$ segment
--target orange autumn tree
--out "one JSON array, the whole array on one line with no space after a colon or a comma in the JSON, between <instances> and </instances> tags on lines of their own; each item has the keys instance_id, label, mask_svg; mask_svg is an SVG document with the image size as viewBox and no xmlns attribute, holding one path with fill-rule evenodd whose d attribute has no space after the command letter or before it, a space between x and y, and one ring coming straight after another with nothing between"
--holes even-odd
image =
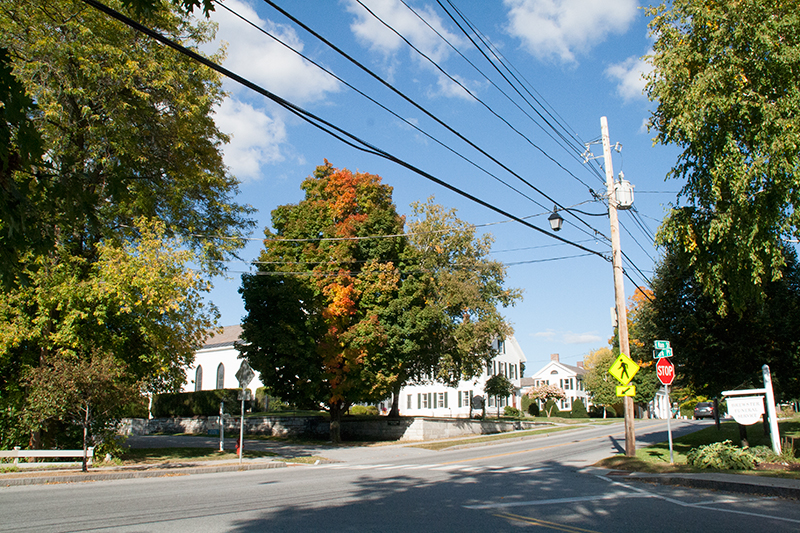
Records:
<instances>
[{"instance_id":1,"label":"orange autumn tree","mask_svg":"<svg viewBox=\"0 0 800 533\"><path fill-rule=\"evenodd\" d=\"M379 318L380 312L397 293L400 282L397 268L406 240L400 237L404 223L392 201L392 187L382 184L379 176L336 169L327 161L301 184L306 198L297 204L280 206L272 212L272 230L266 229L265 249L260 256L258 273L244 276L241 290L247 314L243 322L242 356L258 371L271 393L299 407L318 407L323 403L331 414L331 437L334 442L340 441L339 425L342 416L353 403L379 401L387 396L394 378L382 371L383 364L373 359L381 356L380 347L386 344L386 333Z\"/></svg>"}]
</instances>

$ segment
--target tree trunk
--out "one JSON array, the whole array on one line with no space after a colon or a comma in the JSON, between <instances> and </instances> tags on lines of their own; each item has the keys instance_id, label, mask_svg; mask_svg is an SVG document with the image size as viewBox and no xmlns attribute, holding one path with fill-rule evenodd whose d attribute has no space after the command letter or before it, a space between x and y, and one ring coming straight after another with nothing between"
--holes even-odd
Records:
<instances>
[{"instance_id":1,"label":"tree trunk","mask_svg":"<svg viewBox=\"0 0 800 533\"><path fill-rule=\"evenodd\" d=\"M400 417L399 412L400 394L401 384L397 383L394 387L393 393L392 405L391 409L388 415L388 418L396 419Z\"/></svg>"}]
</instances>

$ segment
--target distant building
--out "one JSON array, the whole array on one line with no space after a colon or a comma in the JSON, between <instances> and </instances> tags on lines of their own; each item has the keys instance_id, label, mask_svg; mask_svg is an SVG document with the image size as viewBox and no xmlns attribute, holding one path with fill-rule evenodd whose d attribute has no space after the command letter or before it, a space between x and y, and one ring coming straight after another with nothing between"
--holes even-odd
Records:
<instances>
[{"instance_id":1,"label":"distant building","mask_svg":"<svg viewBox=\"0 0 800 533\"><path fill-rule=\"evenodd\" d=\"M242 330L240 325L226 326L221 334L207 338L205 343L195 354L195 363L186 369L186 382L182 388L182 392L188 392L228 388L238 388L239 384L235 375L242 363L235 345L239 340ZM253 391L264 385L260 379L260 375L256 371L256 376L247 388Z\"/></svg>"},{"instance_id":2,"label":"distant building","mask_svg":"<svg viewBox=\"0 0 800 533\"><path fill-rule=\"evenodd\" d=\"M497 374L504 374L514 385L516 390L507 398L488 397L486 407L488 415L500 408L501 414L506 405L521 408L521 379L526 359L514 336L504 340L495 340L493 346L499 354L487 365L481 375L471 380L461 382L455 387L449 387L443 384L409 385L401 389L400 404L400 415L407 416L467 417L470 413L470 404L475 396L485 397L484 388L487 378ZM183 392L239 387L235 374L242 363L235 345L239 342L242 329L239 325L225 327L221 334L207 339L203 347L196 352L194 364L186 369L186 382L182 388ZM254 391L263 384L257 371L256 376L248 387ZM388 412L391 406L390 399L381 404L382 412ZM472 412L480 412L482 408L478 407Z\"/></svg>"},{"instance_id":3,"label":"distant building","mask_svg":"<svg viewBox=\"0 0 800 533\"><path fill-rule=\"evenodd\" d=\"M582 362L578 362L577 366L568 365L560 362L559 354L551 354L551 360L530 378L525 378L523 385L523 393L531 388L545 384L555 385L563 389L566 394L566 398L560 401L558 405L559 410L570 410L575 400L580 398L588 410L590 403L589 396L584 386L584 376L586 372ZM544 406L541 402L540 408Z\"/></svg>"},{"instance_id":4,"label":"distant building","mask_svg":"<svg viewBox=\"0 0 800 533\"><path fill-rule=\"evenodd\" d=\"M407 385L400 390L399 408L401 416L420 416L466 418L470 416L470 404L475 396L485 397L484 387L487 380L498 373L504 375L514 384L515 390L509 397L497 399L493 397L486 398L486 414L496 413L499 406L501 415L505 406L521 408L520 384L526 359L516 339L512 336L506 339L493 341L498 354L492 361L487 364L483 372L474 379L461 381L455 388L441 383L435 383L419 385ZM387 409L391 407L391 399L381 405ZM473 414L480 413L481 407L473 408Z\"/></svg>"}]
</instances>

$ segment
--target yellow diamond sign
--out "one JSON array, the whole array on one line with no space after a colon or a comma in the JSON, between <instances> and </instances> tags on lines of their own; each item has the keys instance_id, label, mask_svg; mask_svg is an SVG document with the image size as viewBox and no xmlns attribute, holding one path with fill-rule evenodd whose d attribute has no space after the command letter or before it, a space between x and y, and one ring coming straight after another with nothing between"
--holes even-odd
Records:
<instances>
[{"instance_id":1,"label":"yellow diamond sign","mask_svg":"<svg viewBox=\"0 0 800 533\"><path fill-rule=\"evenodd\" d=\"M607 371L623 385L627 385L638 371L640 367L630 358L624 354L620 354L619 356Z\"/></svg>"},{"instance_id":2,"label":"yellow diamond sign","mask_svg":"<svg viewBox=\"0 0 800 533\"><path fill-rule=\"evenodd\" d=\"M616 394L618 397L631 396L635 396L636 392L635 391L635 385L624 385L622 386L616 386Z\"/></svg>"}]
</instances>

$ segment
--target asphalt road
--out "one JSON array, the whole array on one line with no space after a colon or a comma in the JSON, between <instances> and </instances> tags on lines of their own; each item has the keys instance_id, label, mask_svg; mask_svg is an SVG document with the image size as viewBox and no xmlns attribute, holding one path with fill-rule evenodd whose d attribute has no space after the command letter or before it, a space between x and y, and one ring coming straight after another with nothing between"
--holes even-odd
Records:
<instances>
[{"instance_id":1,"label":"asphalt road","mask_svg":"<svg viewBox=\"0 0 800 533\"><path fill-rule=\"evenodd\" d=\"M310 447L306 450L339 462L265 470L85 483L0 488L0 531L193 531L517 531L522 527L545 531L591 532L760 531L800 531L800 502L655 485L623 483L589 466L597 460L624 448L622 424L615 424L439 452L414 447L393 445L364 448ZM665 421L637 421L637 443L665 441ZM707 422L675 421L675 436L711 424Z\"/></svg>"}]
</instances>

